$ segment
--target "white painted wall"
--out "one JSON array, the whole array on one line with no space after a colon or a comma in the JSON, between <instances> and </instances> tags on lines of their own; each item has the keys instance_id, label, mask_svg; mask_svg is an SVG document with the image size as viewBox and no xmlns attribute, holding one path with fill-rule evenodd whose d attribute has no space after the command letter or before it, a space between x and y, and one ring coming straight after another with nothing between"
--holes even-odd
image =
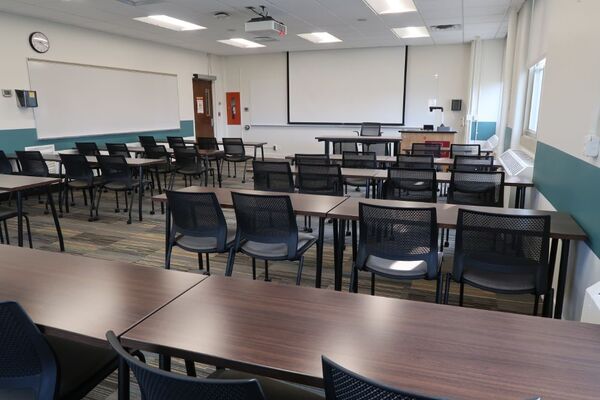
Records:
<instances>
[{"instance_id":1,"label":"white painted wall","mask_svg":"<svg viewBox=\"0 0 600 400\"><path fill-rule=\"evenodd\" d=\"M215 73L216 69L211 64L219 60L202 53L123 37L36 19L23 17L10 14L0 13L0 52L2 59L0 66L0 88L15 89L30 89L26 58L35 58L49 60L177 74L178 80L180 120L193 120L192 74L204 74ZM0 97L0 130L8 129L34 128L35 123L32 111L16 107L15 96L8 98ZM31 49L28 42L29 33L40 30L49 37L51 48L46 54L38 54Z\"/></svg>"},{"instance_id":2,"label":"white painted wall","mask_svg":"<svg viewBox=\"0 0 600 400\"><path fill-rule=\"evenodd\" d=\"M356 127L307 126L287 126L286 65L286 57L284 53L224 57L223 70L225 91L240 91L242 107L242 126L224 126L229 137L242 137L248 141L264 141L270 143L265 153L275 156L279 156L303 152L321 152L324 146L313 139L317 135L328 135L351 134ZM446 108L445 123L461 132L463 128L462 123L466 108L464 103L462 112L449 112L451 99L457 98L467 100L467 81L469 49L470 45L437 46L410 47L408 51L408 59L405 125L419 127L425 124L434 123L434 115L428 112L428 100L433 98ZM394 132L398 129L384 129L384 134ZM270 118L265 118L265 110L270 110ZM243 130L244 125L251 125L251 129L247 131ZM278 151L272 149L273 144L278 146Z\"/></svg>"}]
</instances>

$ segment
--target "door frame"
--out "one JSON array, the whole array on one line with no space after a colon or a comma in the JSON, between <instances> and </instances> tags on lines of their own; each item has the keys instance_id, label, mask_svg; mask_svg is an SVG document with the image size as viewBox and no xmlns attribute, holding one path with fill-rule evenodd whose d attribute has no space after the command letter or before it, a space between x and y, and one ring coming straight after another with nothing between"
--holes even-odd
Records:
<instances>
[{"instance_id":1,"label":"door frame","mask_svg":"<svg viewBox=\"0 0 600 400\"><path fill-rule=\"evenodd\" d=\"M215 91L216 87L215 82L217 80L217 76L212 75L198 74L194 73L192 77L192 101L195 101L194 94L194 80L211 81L211 94L212 98L210 99L211 103L213 116L213 134L216 139L217 135L217 115L220 111L216 111L215 102ZM196 117L194 111L194 118L192 119L193 125L193 134L196 138Z\"/></svg>"}]
</instances>

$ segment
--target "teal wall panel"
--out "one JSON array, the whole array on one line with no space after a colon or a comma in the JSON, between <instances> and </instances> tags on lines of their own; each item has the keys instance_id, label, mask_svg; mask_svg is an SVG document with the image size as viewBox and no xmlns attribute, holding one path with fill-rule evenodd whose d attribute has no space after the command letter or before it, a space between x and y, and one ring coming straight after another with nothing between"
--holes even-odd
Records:
<instances>
[{"instance_id":1,"label":"teal wall panel","mask_svg":"<svg viewBox=\"0 0 600 400\"><path fill-rule=\"evenodd\" d=\"M552 204L557 210L571 214L574 218L586 232L589 237L588 243L595 254L600 258L600 168L570 155L544 143L538 141L535 159L534 176L534 183L537 188Z\"/></svg>"},{"instance_id":2,"label":"teal wall panel","mask_svg":"<svg viewBox=\"0 0 600 400\"><path fill-rule=\"evenodd\" d=\"M17 150L21 150L27 146L33 146L51 144L55 144L57 150L73 148L76 141L93 141L100 145L107 143L115 143L138 142L138 136L149 135L155 136L158 139L163 139L167 136L194 136L193 120L185 120L180 122L180 129L116 134L76 137L61 139L54 139L38 140L35 128L26 129L0 130L0 150L4 150L7 153L11 153Z\"/></svg>"},{"instance_id":3,"label":"teal wall panel","mask_svg":"<svg viewBox=\"0 0 600 400\"><path fill-rule=\"evenodd\" d=\"M492 136L496 134L496 121L474 121L471 125L471 140L487 140Z\"/></svg>"}]
</instances>

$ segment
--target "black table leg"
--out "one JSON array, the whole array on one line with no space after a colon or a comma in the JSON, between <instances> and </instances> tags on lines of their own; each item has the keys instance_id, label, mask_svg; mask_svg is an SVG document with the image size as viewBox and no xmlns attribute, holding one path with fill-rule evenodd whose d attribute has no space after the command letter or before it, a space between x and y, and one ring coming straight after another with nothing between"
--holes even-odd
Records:
<instances>
[{"instance_id":1,"label":"black table leg","mask_svg":"<svg viewBox=\"0 0 600 400\"><path fill-rule=\"evenodd\" d=\"M50 187L47 187L47 196L48 202L50 206L57 234L59 241L60 251L63 252L65 251L64 241L56 208L54 202ZM92 199L89 200L92 201Z\"/></svg>"},{"instance_id":2,"label":"black table leg","mask_svg":"<svg viewBox=\"0 0 600 400\"><path fill-rule=\"evenodd\" d=\"M525 207L525 203L526 187L522 185L521 190L520 203L520 207L518 208L524 209Z\"/></svg>"},{"instance_id":3,"label":"black table leg","mask_svg":"<svg viewBox=\"0 0 600 400\"><path fill-rule=\"evenodd\" d=\"M324 140L324 154L329 154L330 149L329 142L328 140Z\"/></svg>"},{"instance_id":4,"label":"black table leg","mask_svg":"<svg viewBox=\"0 0 600 400\"><path fill-rule=\"evenodd\" d=\"M335 264L334 283L334 287L336 291L341 291L342 287L343 263L343 257L345 242L345 220L337 220L337 224L334 224L334 229L338 228L337 229L337 234L338 242L334 250L337 254L337 259Z\"/></svg>"},{"instance_id":5,"label":"black table leg","mask_svg":"<svg viewBox=\"0 0 600 400\"><path fill-rule=\"evenodd\" d=\"M17 205L17 214L18 236L18 245L19 247L23 247L23 206L22 193L21 191L17 191L17 197L16 201Z\"/></svg>"},{"instance_id":6,"label":"black table leg","mask_svg":"<svg viewBox=\"0 0 600 400\"><path fill-rule=\"evenodd\" d=\"M318 232L317 247L317 256L316 277L316 281L315 288L321 288L322 272L323 257L324 235L325 218L320 216L319 220Z\"/></svg>"},{"instance_id":7,"label":"black table leg","mask_svg":"<svg viewBox=\"0 0 600 400\"><path fill-rule=\"evenodd\" d=\"M169 204L170 203L166 202L165 209L165 261L165 268L167 265L167 256L169 248L170 237L171 221L171 217Z\"/></svg>"},{"instance_id":8,"label":"black table leg","mask_svg":"<svg viewBox=\"0 0 600 400\"><path fill-rule=\"evenodd\" d=\"M260 146L261 150L261 156L263 162L264 160L264 145L262 145Z\"/></svg>"},{"instance_id":9,"label":"black table leg","mask_svg":"<svg viewBox=\"0 0 600 400\"><path fill-rule=\"evenodd\" d=\"M570 240L562 239L561 253L559 271L556 294L556 301L554 317L556 319L562 319L562 314L564 299L564 294L566 283L567 272L568 268L569 254Z\"/></svg>"},{"instance_id":10,"label":"black table leg","mask_svg":"<svg viewBox=\"0 0 600 400\"><path fill-rule=\"evenodd\" d=\"M128 365L123 358L120 357L119 361L118 374L118 400L129 400L130 396L130 376L129 369Z\"/></svg>"},{"instance_id":11,"label":"black table leg","mask_svg":"<svg viewBox=\"0 0 600 400\"><path fill-rule=\"evenodd\" d=\"M139 179L138 200L138 205L139 221L142 221L143 218L142 213L142 206L144 189L143 188L143 168L140 164L139 171Z\"/></svg>"},{"instance_id":12,"label":"black table leg","mask_svg":"<svg viewBox=\"0 0 600 400\"><path fill-rule=\"evenodd\" d=\"M357 222L358 221L354 220L351 222L352 230L352 258L353 262L356 261L357 249L357 239L358 241L357 234Z\"/></svg>"},{"instance_id":13,"label":"black table leg","mask_svg":"<svg viewBox=\"0 0 600 400\"><path fill-rule=\"evenodd\" d=\"M218 156L216 159L217 170L217 174L219 187L220 189L222 186L222 175L221 171L222 165L222 161Z\"/></svg>"},{"instance_id":14,"label":"black table leg","mask_svg":"<svg viewBox=\"0 0 600 400\"><path fill-rule=\"evenodd\" d=\"M519 208L520 203L521 189L518 185L516 188L515 195L514 208Z\"/></svg>"},{"instance_id":15,"label":"black table leg","mask_svg":"<svg viewBox=\"0 0 600 400\"><path fill-rule=\"evenodd\" d=\"M166 355L160 354L159 357L159 368L162 370L166 371L170 371L171 369L171 357Z\"/></svg>"}]
</instances>

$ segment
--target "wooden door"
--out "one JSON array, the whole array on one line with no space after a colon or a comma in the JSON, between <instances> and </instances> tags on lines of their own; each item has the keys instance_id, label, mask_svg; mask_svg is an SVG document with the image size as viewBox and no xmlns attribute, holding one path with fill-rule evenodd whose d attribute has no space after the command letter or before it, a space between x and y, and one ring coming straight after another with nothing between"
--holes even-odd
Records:
<instances>
[{"instance_id":1,"label":"wooden door","mask_svg":"<svg viewBox=\"0 0 600 400\"><path fill-rule=\"evenodd\" d=\"M193 79L194 112L195 126L195 137L214 137L214 122L212 94L212 80Z\"/></svg>"}]
</instances>

